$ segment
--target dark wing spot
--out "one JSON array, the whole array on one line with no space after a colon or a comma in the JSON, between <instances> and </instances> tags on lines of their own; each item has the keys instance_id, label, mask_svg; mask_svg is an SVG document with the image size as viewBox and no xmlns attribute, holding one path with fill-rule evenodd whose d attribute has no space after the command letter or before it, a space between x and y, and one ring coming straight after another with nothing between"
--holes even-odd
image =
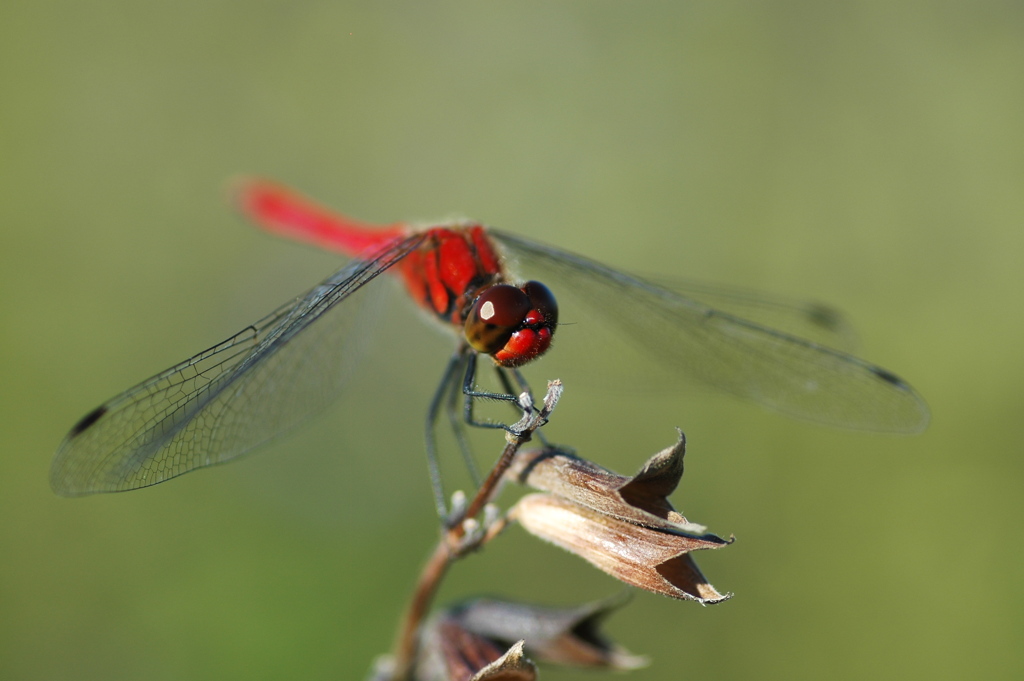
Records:
<instances>
[{"instance_id":1,"label":"dark wing spot","mask_svg":"<svg viewBox=\"0 0 1024 681\"><path fill-rule=\"evenodd\" d=\"M886 370L879 367L872 367L873 373L881 379L891 384L905 389L910 387L900 378L894 374Z\"/></svg>"},{"instance_id":2,"label":"dark wing spot","mask_svg":"<svg viewBox=\"0 0 1024 681\"><path fill-rule=\"evenodd\" d=\"M835 331L841 327L842 317L838 310L823 304L813 303L807 312L808 320L813 324L823 329Z\"/></svg>"},{"instance_id":3,"label":"dark wing spot","mask_svg":"<svg viewBox=\"0 0 1024 681\"><path fill-rule=\"evenodd\" d=\"M106 405L102 405L87 414L70 430L69 439L77 436L97 422L107 411Z\"/></svg>"}]
</instances>

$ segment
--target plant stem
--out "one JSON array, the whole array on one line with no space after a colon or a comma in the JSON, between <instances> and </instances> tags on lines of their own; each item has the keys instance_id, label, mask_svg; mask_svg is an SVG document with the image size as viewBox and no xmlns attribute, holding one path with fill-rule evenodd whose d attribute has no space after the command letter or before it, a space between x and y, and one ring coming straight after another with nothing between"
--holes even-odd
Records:
<instances>
[{"instance_id":1,"label":"plant stem","mask_svg":"<svg viewBox=\"0 0 1024 681\"><path fill-rule=\"evenodd\" d=\"M474 519L498 492L502 478L520 447L531 439L532 432L544 424L561 396L562 386L558 380L549 382L543 408L538 411L530 410L515 427L518 434L509 436L507 444L498 460L468 506L462 518L454 519L451 525L444 530L433 552L422 570L411 600L404 616L395 644L393 656L394 661L392 679L396 681L406 681L411 678L419 643L418 633L420 626L430 609L431 604L443 578L451 564L470 549L478 548L498 534L484 530L472 545L465 545L467 530L467 519Z\"/></svg>"}]
</instances>

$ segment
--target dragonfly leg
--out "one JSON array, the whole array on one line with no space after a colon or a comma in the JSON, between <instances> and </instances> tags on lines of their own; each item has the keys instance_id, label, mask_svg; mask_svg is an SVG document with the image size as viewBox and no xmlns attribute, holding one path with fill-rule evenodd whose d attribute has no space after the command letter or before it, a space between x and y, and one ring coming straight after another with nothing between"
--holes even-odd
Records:
<instances>
[{"instance_id":1,"label":"dragonfly leg","mask_svg":"<svg viewBox=\"0 0 1024 681\"><path fill-rule=\"evenodd\" d=\"M505 369L496 365L503 387L510 393L514 393L515 389L512 386L507 374L511 373L514 377L520 393L525 392L532 396L533 393L524 376L518 368ZM536 430L535 433L542 444L546 447L551 446L541 430Z\"/></svg>"},{"instance_id":2,"label":"dragonfly leg","mask_svg":"<svg viewBox=\"0 0 1024 681\"><path fill-rule=\"evenodd\" d=\"M462 365L466 358L464 353L458 352L452 356L447 364L440 382L429 404L425 426L425 441L429 475L437 513L443 519L447 518L448 513L437 453L437 447L435 429L439 412L446 395L456 389L457 383L457 377Z\"/></svg>"},{"instance_id":3,"label":"dragonfly leg","mask_svg":"<svg viewBox=\"0 0 1024 681\"><path fill-rule=\"evenodd\" d=\"M510 394L521 394L525 392L530 395L532 400L532 391L521 371L516 368L507 368L496 365L494 367L503 388ZM547 446L549 443L539 429L536 433L542 444ZM510 373L515 379L515 386L513 386L512 381L509 377ZM515 404L515 408L520 408L520 404ZM531 410L535 411L536 407L531 406Z\"/></svg>"},{"instance_id":4,"label":"dragonfly leg","mask_svg":"<svg viewBox=\"0 0 1024 681\"><path fill-rule=\"evenodd\" d=\"M463 422L458 413L457 407L458 399L461 393L457 381L449 380L447 399L445 409L451 429L455 438L465 465L475 488L480 487L481 477L465 434Z\"/></svg>"},{"instance_id":5,"label":"dragonfly leg","mask_svg":"<svg viewBox=\"0 0 1024 681\"><path fill-rule=\"evenodd\" d=\"M520 394L523 392L532 393L523 376L517 369L507 369L498 365L493 365L503 389L509 394ZM513 386L512 382L509 377L510 372L515 376L517 386Z\"/></svg>"},{"instance_id":6,"label":"dragonfly leg","mask_svg":"<svg viewBox=\"0 0 1024 681\"><path fill-rule=\"evenodd\" d=\"M514 428L506 424L475 420L473 412L474 400L479 399L489 399L508 402L520 410L534 410L532 404L524 405L508 381L506 377L502 376L503 386L509 391L504 393L475 390L474 385L476 370L476 355L472 354L469 358L464 377L462 391L465 398L463 420L470 426L483 428L502 429L515 436L521 434Z\"/></svg>"},{"instance_id":7,"label":"dragonfly leg","mask_svg":"<svg viewBox=\"0 0 1024 681\"><path fill-rule=\"evenodd\" d=\"M480 486L480 475L472 455L472 450L465 436L464 424L482 428L503 429L515 435L514 428L504 424L477 421L473 416L473 401L480 398L506 401L518 409L523 409L518 396L510 380L500 372L502 385L508 392L502 393L479 391L472 388L476 370L476 353L467 348L460 348L449 360L437 389L430 402L425 423L425 441L429 475L436 508L439 516L447 522L450 512L445 494L439 463L436 433L437 421L443 407L461 454L474 485ZM459 394L465 397L463 416L459 418L456 406ZM465 373L461 391L457 377L461 371ZM520 380L521 386L525 388L525 383Z\"/></svg>"}]
</instances>

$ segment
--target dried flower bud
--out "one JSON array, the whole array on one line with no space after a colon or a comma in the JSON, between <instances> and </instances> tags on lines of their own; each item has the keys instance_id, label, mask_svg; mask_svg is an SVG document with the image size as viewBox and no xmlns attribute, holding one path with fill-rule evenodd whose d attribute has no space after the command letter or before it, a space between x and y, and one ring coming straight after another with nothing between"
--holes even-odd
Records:
<instances>
[{"instance_id":1,"label":"dried flower bud","mask_svg":"<svg viewBox=\"0 0 1024 681\"><path fill-rule=\"evenodd\" d=\"M523 655L523 641L519 641L510 647L499 644L484 636L467 630L458 620L447 614L442 614L429 621L424 629L415 677L419 681L535 681L536 669L532 662Z\"/></svg>"},{"instance_id":2,"label":"dried flower bud","mask_svg":"<svg viewBox=\"0 0 1024 681\"><path fill-rule=\"evenodd\" d=\"M549 494L527 495L517 503L511 513L527 531L582 557L599 569L626 583L646 590L675 598L693 600L703 603L716 603L731 597L719 593L706 580L688 554L695 550L718 548L730 543L712 534L696 535L646 527L621 520Z\"/></svg>"},{"instance_id":3,"label":"dried flower bud","mask_svg":"<svg viewBox=\"0 0 1024 681\"><path fill-rule=\"evenodd\" d=\"M586 604L573 608L548 608L530 604L516 603L491 599L478 599L453 607L449 614L467 630L504 644L525 638L527 649L532 657L540 661L572 666L624 670L635 669L647 665L647 659L632 654L607 639L600 630L600 622L617 608L624 604L625 599L618 597L604 601Z\"/></svg>"},{"instance_id":4,"label":"dried flower bud","mask_svg":"<svg viewBox=\"0 0 1024 681\"><path fill-rule=\"evenodd\" d=\"M696 534L703 534L707 528L691 523L673 508L667 498L677 487L684 470L685 438L681 430L676 443L651 457L634 477L621 476L589 461L558 450L536 450L520 452L506 475L539 490L549 492L597 511L648 527L687 531Z\"/></svg>"},{"instance_id":5,"label":"dried flower bud","mask_svg":"<svg viewBox=\"0 0 1024 681\"><path fill-rule=\"evenodd\" d=\"M706 580L687 553L696 550L718 548L731 542L707 532L703 526L691 523L673 508L667 497L677 486L682 476L685 439L680 430L677 443L650 458L633 478L618 475L591 462L557 450L521 452L507 474L515 479L550 493L529 495L520 500L509 514L529 532L580 556L607 573L631 585L675 598L696 600L702 603L716 603L731 596L718 593Z\"/></svg>"}]
</instances>

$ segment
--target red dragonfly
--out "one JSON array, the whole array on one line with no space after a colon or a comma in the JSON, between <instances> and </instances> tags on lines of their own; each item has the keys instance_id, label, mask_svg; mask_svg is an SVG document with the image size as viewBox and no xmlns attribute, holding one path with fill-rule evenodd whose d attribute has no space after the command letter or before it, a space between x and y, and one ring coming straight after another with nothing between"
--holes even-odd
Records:
<instances>
[{"instance_id":1,"label":"red dragonfly","mask_svg":"<svg viewBox=\"0 0 1024 681\"><path fill-rule=\"evenodd\" d=\"M927 426L928 408L914 390L893 373L820 343L764 326L696 299L767 310L831 341L839 337L838 323L826 308L695 288L685 294L615 270L585 258L469 221L418 229L399 223L379 228L335 214L276 184L252 179L239 187L240 207L269 231L309 242L356 258L322 283L224 341L118 395L87 414L69 432L52 461L51 484L56 493L69 496L128 490L152 485L201 467L231 460L310 416L340 390L350 368L345 335L359 325L361 290L384 272L396 273L418 305L457 333L458 345L428 411L428 453L432 452L430 431L443 404L454 405L459 392L466 394L465 419L475 425L506 426L475 422L472 416L473 398L483 396L518 403L514 393L527 388L518 368L545 353L558 327L558 307L551 289L537 281L519 281L510 271L510 264L531 264L561 285L560 292L575 294L574 320L587 307L655 357L664 368L795 417L843 427L893 432L917 432ZM490 355L506 393L479 392L473 389L477 355ZM431 473L436 496L440 494L439 475L431 455Z\"/></svg>"}]
</instances>

